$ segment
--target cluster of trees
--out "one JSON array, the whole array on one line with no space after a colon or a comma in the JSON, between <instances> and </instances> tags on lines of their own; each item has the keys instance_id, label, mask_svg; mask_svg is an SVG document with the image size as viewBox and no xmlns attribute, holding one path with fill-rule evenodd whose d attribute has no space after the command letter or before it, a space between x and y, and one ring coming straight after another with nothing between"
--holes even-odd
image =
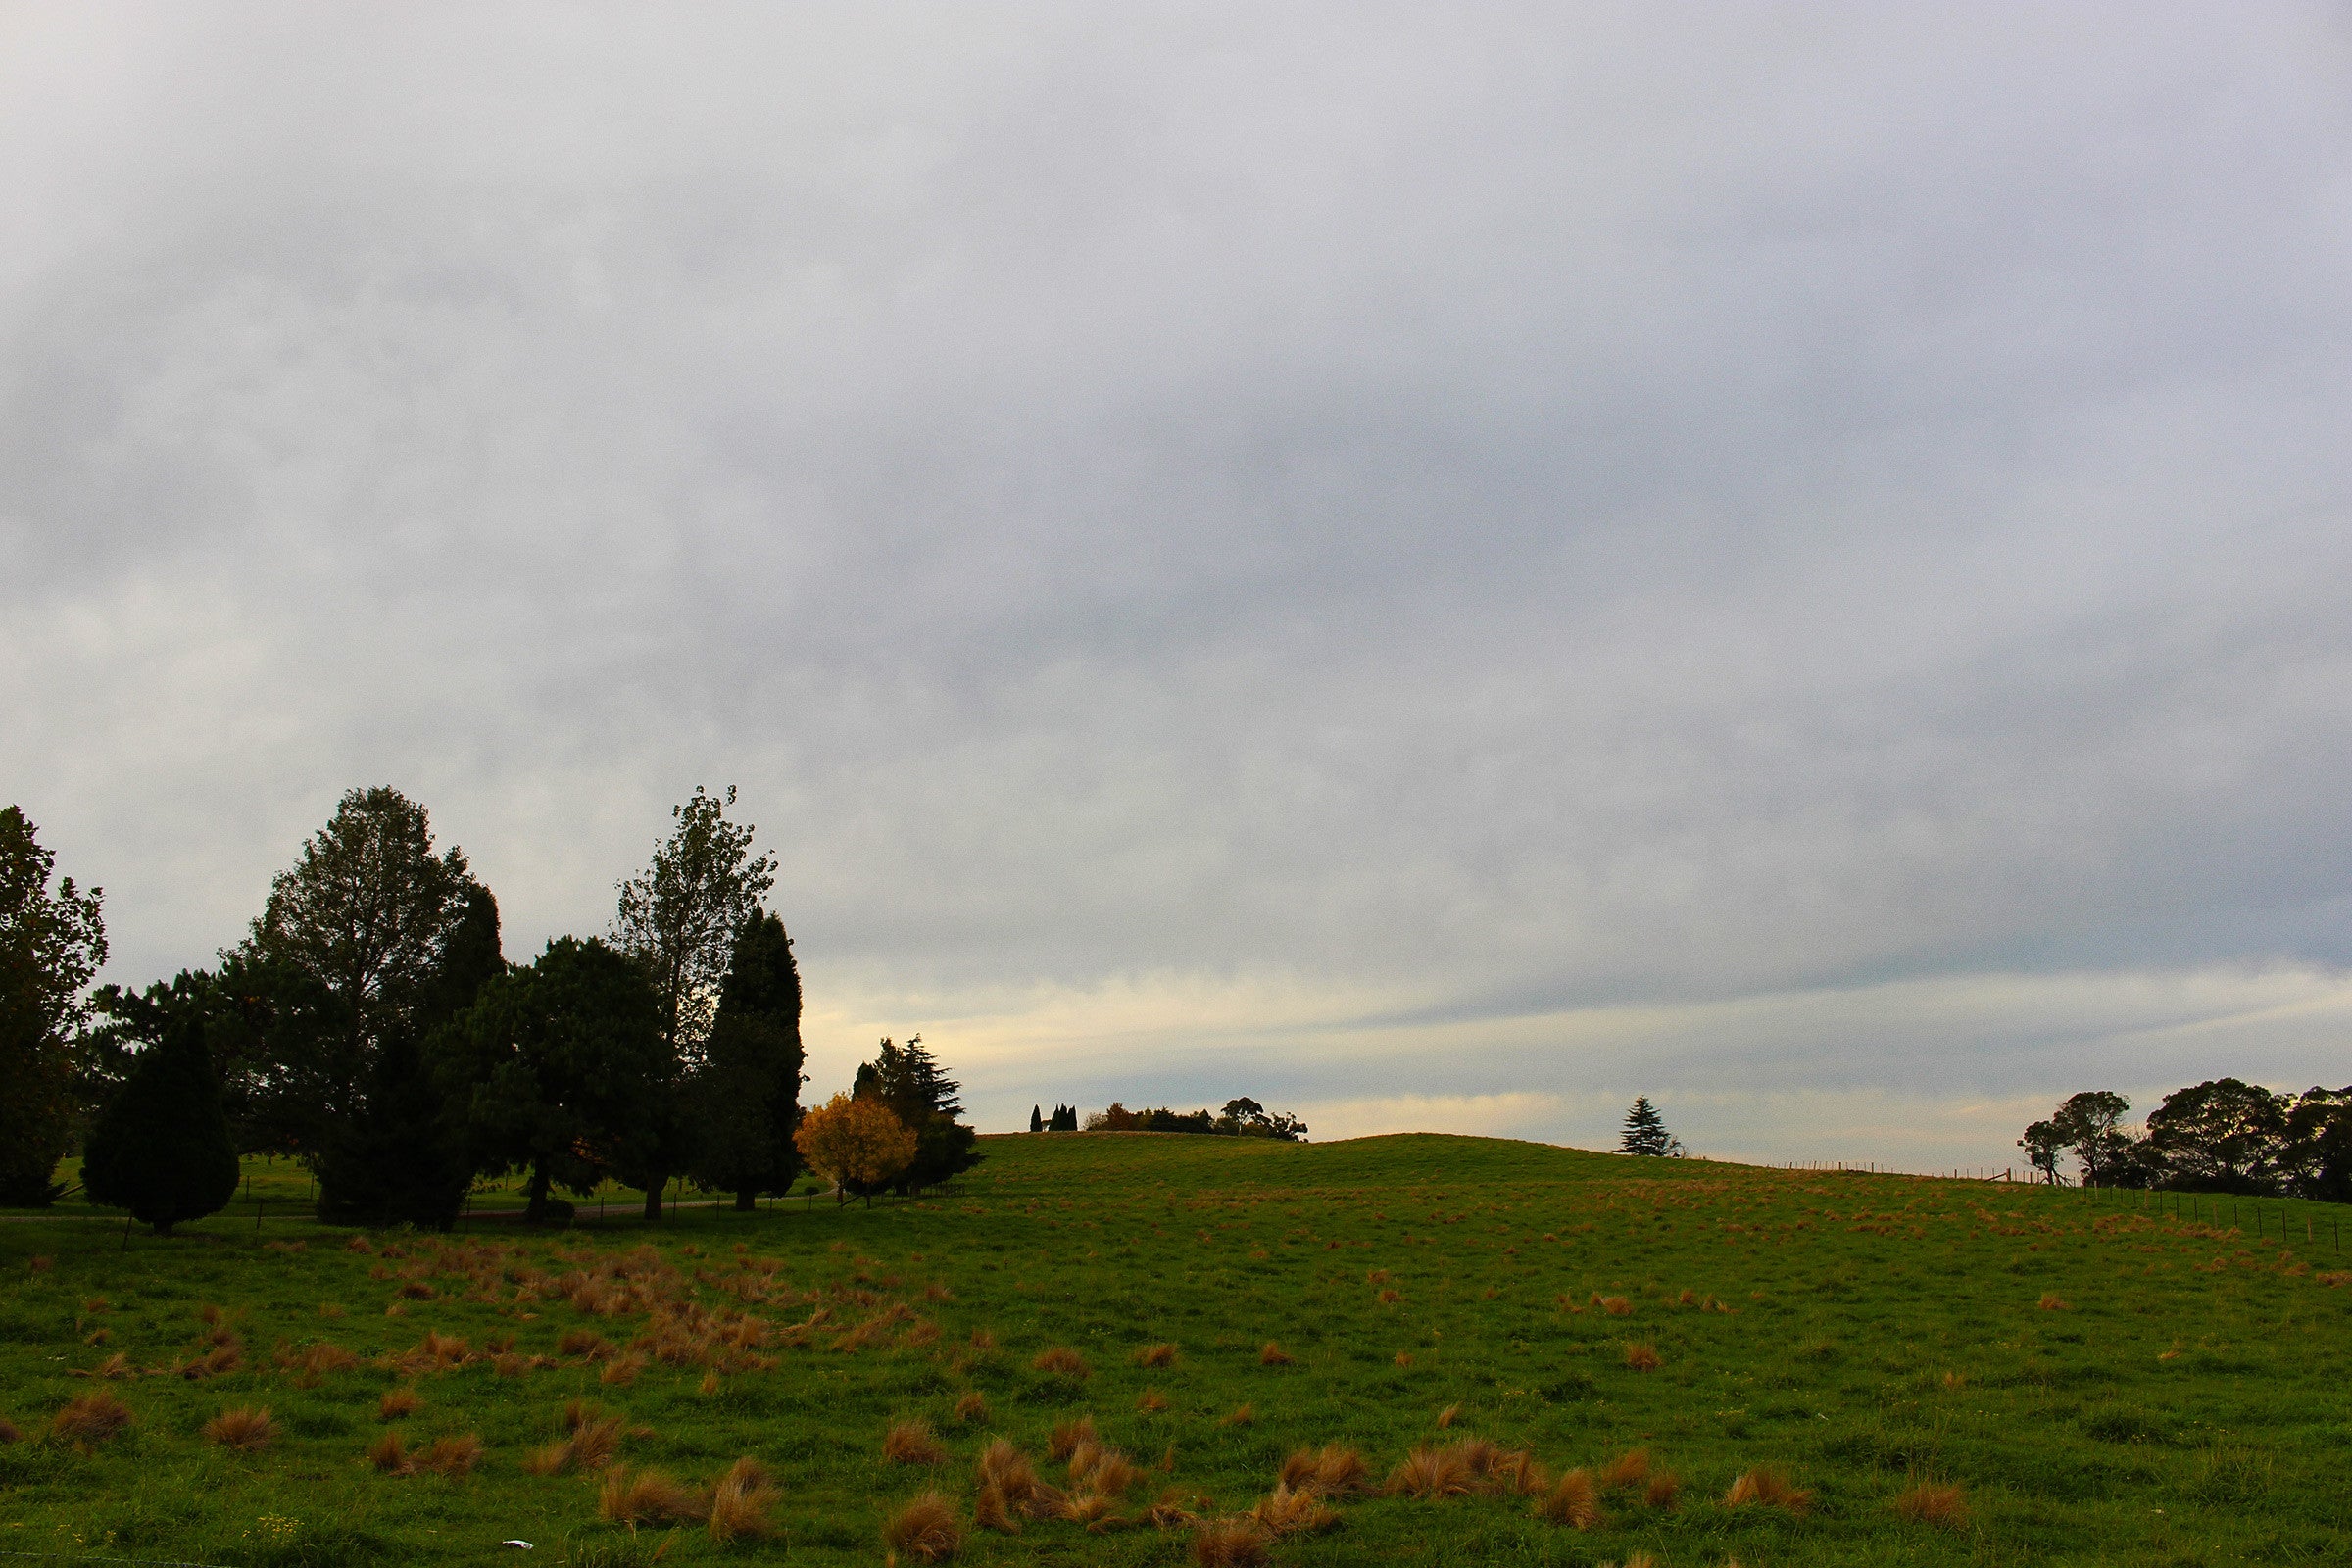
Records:
<instances>
[{"instance_id":1,"label":"cluster of trees","mask_svg":"<svg viewBox=\"0 0 2352 1568\"><path fill-rule=\"evenodd\" d=\"M1198 1110L1181 1114L1167 1107L1131 1110L1114 1101L1106 1109L1085 1117L1085 1130L1161 1132L1220 1136L1263 1137L1302 1143L1309 1129L1303 1121L1289 1113L1271 1112L1254 1100L1245 1097L1229 1101L1221 1111ZM1077 1130L1077 1113L1074 1107L1057 1106L1053 1122L1044 1123L1034 1106L1030 1131Z\"/></svg>"},{"instance_id":2,"label":"cluster of trees","mask_svg":"<svg viewBox=\"0 0 2352 1568\"><path fill-rule=\"evenodd\" d=\"M726 818L735 797L694 792L644 872L623 882L608 937L558 937L526 964L504 959L497 904L457 848L436 852L426 810L392 788L352 791L274 884L246 937L210 970L192 969L137 993L114 986L83 995L105 953L97 892L47 886L54 861L15 807L0 817L0 1202L53 1200L55 1164L80 1135L88 1194L163 1228L219 1207L234 1190L239 1153L289 1154L316 1173L322 1219L447 1228L477 1175L524 1172L534 1218L567 1211L556 1189L584 1194L610 1178L643 1190L649 1218L673 1179L735 1195L741 1207L798 1175L801 987L789 936L761 901L773 884L772 861L752 852L753 828Z\"/></svg>"},{"instance_id":3,"label":"cluster of trees","mask_svg":"<svg viewBox=\"0 0 2352 1568\"><path fill-rule=\"evenodd\" d=\"M1623 1126L1619 1152L1628 1154L1657 1157L1685 1157L1686 1151L1681 1141L1667 1130L1660 1114L1644 1096L1639 1096L1627 1113Z\"/></svg>"},{"instance_id":4,"label":"cluster of trees","mask_svg":"<svg viewBox=\"0 0 2352 1568\"><path fill-rule=\"evenodd\" d=\"M2034 1168L2052 1184L2070 1179L2063 1167L2070 1155L2077 1167L2073 1178L2087 1186L2207 1191L2352 1201L2352 1088L2284 1094L2225 1077L2175 1091L2136 1129L2124 1124L2131 1102L2112 1091L2085 1091L2067 1098L2050 1118L2030 1124L2019 1144Z\"/></svg>"},{"instance_id":5,"label":"cluster of trees","mask_svg":"<svg viewBox=\"0 0 2352 1568\"><path fill-rule=\"evenodd\" d=\"M1034 1104L1029 1126L1029 1132L1075 1132L1080 1130L1079 1113L1075 1106L1058 1103L1050 1118L1044 1115L1040 1106Z\"/></svg>"}]
</instances>

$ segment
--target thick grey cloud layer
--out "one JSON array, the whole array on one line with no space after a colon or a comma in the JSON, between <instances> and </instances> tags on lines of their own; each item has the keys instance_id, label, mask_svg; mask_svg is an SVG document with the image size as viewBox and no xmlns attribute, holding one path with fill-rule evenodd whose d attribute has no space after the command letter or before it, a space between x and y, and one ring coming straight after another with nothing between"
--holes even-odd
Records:
<instances>
[{"instance_id":1,"label":"thick grey cloud layer","mask_svg":"<svg viewBox=\"0 0 2352 1568\"><path fill-rule=\"evenodd\" d=\"M12 9L0 73L0 779L80 874L108 885L120 978L141 979L227 943L342 787L392 781L421 797L501 892L515 948L590 928L692 783L734 781L785 868L779 895L820 1001L820 1075L878 1027L928 1027L1001 1120L1039 1098L1227 1094L1264 1083L1359 1126L1434 1119L1593 1138L1635 1088L1674 1085L1720 1147L1801 1156L1831 1124L1785 1096L1907 1096L1952 1152L1998 1158L2009 1106L2093 1074L2138 1091L2208 1071L2352 1080L2337 1019L2352 956L2352 36L2328 8L1264 8Z\"/></svg>"}]
</instances>

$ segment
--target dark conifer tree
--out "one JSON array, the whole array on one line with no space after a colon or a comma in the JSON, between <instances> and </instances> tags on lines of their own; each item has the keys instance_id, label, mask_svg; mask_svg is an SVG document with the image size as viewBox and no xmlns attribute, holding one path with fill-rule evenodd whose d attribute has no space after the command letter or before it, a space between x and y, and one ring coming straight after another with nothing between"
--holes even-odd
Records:
<instances>
[{"instance_id":1,"label":"dark conifer tree","mask_svg":"<svg viewBox=\"0 0 2352 1568\"><path fill-rule=\"evenodd\" d=\"M737 1210L752 1210L758 1194L786 1190L801 1167L793 1137L798 1122L804 1050L800 1032L802 990L789 935L776 915L757 910L738 936L710 1037L707 1061L697 1081L700 1143L693 1176L706 1188L735 1193Z\"/></svg>"},{"instance_id":2,"label":"dark conifer tree","mask_svg":"<svg viewBox=\"0 0 2352 1568\"><path fill-rule=\"evenodd\" d=\"M919 1147L914 1160L894 1183L902 1193L946 1181L983 1159L976 1150L977 1131L960 1121L959 1085L946 1074L917 1034L901 1046L884 1037L875 1060L860 1067L855 1081L854 1098L874 1098L888 1105L904 1124L916 1133Z\"/></svg>"},{"instance_id":3,"label":"dark conifer tree","mask_svg":"<svg viewBox=\"0 0 2352 1568\"><path fill-rule=\"evenodd\" d=\"M210 1056L200 1008L182 1005L163 1018L160 1038L133 1056L126 1079L92 1130L84 1152L83 1183L93 1202L125 1209L160 1235L169 1236L176 1224L220 1211L236 1193L240 1172Z\"/></svg>"},{"instance_id":4,"label":"dark conifer tree","mask_svg":"<svg viewBox=\"0 0 2352 1568\"><path fill-rule=\"evenodd\" d=\"M1671 1153L1676 1146L1661 1117L1644 1096L1638 1096L1625 1120L1619 1152L1638 1155L1662 1156Z\"/></svg>"},{"instance_id":5,"label":"dark conifer tree","mask_svg":"<svg viewBox=\"0 0 2352 1568\"><path fill-rule=\"evenodd\" d=\"M1029 1132L1038 1133L1044 1129L1045 1123L1042 1111L1042 1105L1034 1104L1029 1125Z\"/></svg>"}]
</instances>

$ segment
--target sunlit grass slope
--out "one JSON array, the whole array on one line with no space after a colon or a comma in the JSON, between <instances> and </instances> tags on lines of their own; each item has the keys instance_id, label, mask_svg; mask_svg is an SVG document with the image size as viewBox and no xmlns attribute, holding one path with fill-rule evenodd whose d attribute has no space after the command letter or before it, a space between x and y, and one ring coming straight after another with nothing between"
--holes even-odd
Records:
<instances>
[{"instance_id":1,"label":"sunlit grass slope","mask_svg":"<svg viewBox=\"0 0 2352 1568\"><path fill-rule=\"evenodd\" d=\"M1501 1141L1415 1135L1310 1147L1156 1134L998 1137L957 1192L907 1204L689 1211L650 1232L630 1217L546 1236L496 1223L461 1236L375 1235L222 1215L164 1244L87 1219L0 1224L0 1410L20 1436L0 1446L0 1548L233 1564L489 1562L528 1539L537 1563L880 1562L891 1516L933 1490L937 1516L900 1521L901 1561L956 1542L960 1562L1178 1563L1202 1550L1278 1563L1624 1562L1644 1551L1663 1564L2352 1562L2343 1456L2352 1450L2352 1298L2328 1208L2273 1204L2195 1219L2065 1191L1620 1158Z\"/></svg>"}]
</instances>

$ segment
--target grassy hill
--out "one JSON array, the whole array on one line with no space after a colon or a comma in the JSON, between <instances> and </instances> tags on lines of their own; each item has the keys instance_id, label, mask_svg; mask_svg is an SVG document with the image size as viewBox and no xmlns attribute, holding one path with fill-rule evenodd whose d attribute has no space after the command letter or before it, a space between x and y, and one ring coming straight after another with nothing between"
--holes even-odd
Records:
<instances>
[{"instance_id":1,"label":"grassy hill","mask_svg":"<svg viewBox=\"0 0 2352 1568\"><path fill-rule=\"evenodd\" d=\"M0 1411L24 1436L0 1446L0 1548L245 1565L514 1561L498 1541L532 1540L535 1563L879 1562L885 1517L935 1486L961 1520L961 1562L1190 1562L1197 1519L1249 1512L1299 1447L1359 1449L1374 1491L1332 1497L1333 1525L1272 1542L1272 1562L1745 1563L2352 1563L2342 1457L2352 1450L2352 1278L2325 1205L2199 1206L1985 1184L1637 1160L1502 1141L1416 1135L1309 1146L1155 1134L989 1138L987 1162L951 1195L870 1208L793 1200L752 1215L693 1209L651 1231L629 1217L544 1236L491 1221L463 1236L375 1235L222 1215L164 1244L86 1218L0 1224ZM1082 1417L1144 1471L1100 1528L1032 1518L1013 1536L972 1527L975 1456L1004 1437L1058 1484L1052 1434ZM773 1538L718 1544L704 1526L600 1520L610 1478L653 1467L699 1489L749 1454L774 1478ZM605 1406L612 1468L559 1468L570 1401ZM80 1445L49 1434L60 1408L97 1391L121 1401L130 1425ZM1539 1516L1551 1477L1576 1467L1593 1476L1600 1518L1582 1529ZM267 1445L240 1452L202 1435L222 1410L270 1408ZM1801 1507L1724 1500L1738 1479L1762 1465L1805 1494ZM886 1460L885 1435L903 1421L926 1422L945 1457L935 1464ZM1380 1483L1423 1445L1422 1484L1463 1480L1467 1495L1380 1494ZM383 1471L366 1457L388 1435L465 1474ZM1598 1485L1637 1447L1650 1474L1637 1485ZM387 1421L383 1397L407 1390L417 1407Z\"/></svg>"}]
</instances>

